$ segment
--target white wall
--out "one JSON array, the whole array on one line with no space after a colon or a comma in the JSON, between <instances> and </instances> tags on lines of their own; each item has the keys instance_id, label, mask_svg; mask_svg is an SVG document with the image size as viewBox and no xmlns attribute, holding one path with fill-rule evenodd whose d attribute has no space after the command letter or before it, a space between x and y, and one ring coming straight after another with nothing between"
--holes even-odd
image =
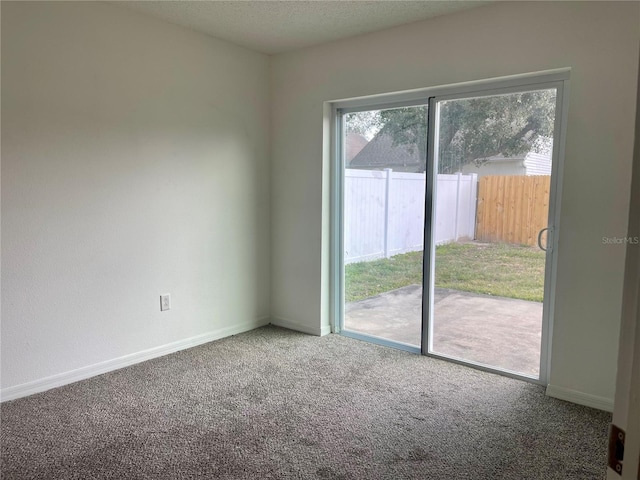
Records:
<instances>
[{"instance_id":1,"label":"white wall","mask_svg":"<svg viewBox=\"0 0 640 480\"><path fill-rule=\"evenodd\" d=\"M16 394L24 384L36 388L71 379L68 372L92 373L91 366L118 367L117 359L174 342L203 341L265 324L269 314L268 57L154 19L116 5L93 2L2 3L2 394ZM159 294L172 295L172 311L159 312Z\"/></svg>"},{"instance_id":2,"label":"white wall","mask_svg":"<svg viewBox=\"0 0 640 480\"><path fill-rule=\"evenodd\" d=\"M614 390L623 275L624 245L603 245L602 237L625 236L634 128L640 5L636 2L502 2L389 30L276 56L271 64L272 92L272 316L291 326L319 333L329 331L329 166L326 141L322 136L327 110L324 101L566 67L572 68L562 207L563 220L559 232L559 254L550 393L611 409Z\"/></svg>"}]
</instances>

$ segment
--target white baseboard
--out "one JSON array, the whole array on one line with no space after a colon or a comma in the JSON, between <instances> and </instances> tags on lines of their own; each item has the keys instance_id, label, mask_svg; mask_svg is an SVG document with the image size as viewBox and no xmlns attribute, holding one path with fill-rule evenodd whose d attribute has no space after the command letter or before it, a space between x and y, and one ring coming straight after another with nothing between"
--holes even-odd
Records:
<instances>
[{"instance_id":1,"label":"white baseboard","mask_svg":"<svg viewBox=\"0 0 640 480\"><path fill-rule=\"evenodd\" d=\"M271 317L270 323L273 325L311 335L318 336L322 336L330 333L330 326L328 325L317 328L311 327L289 320L284 319L277 317Z\"/></svg>"},{"instance_id":2,"label":"white baseboard","mask_svg":"<svg viewBox=\"0 0 640 480\"><path fill-rule=\"evenodd\" d=\"M614 403L613 399L593 395L566 388L553 385L548 385L546 389L546 393L548 396L586 406L613 413Z\"/></svg>"},{"instance_id":3,"label":"white baseboard","mask_svg":"<svg viewBox=\"0 0 640 480\"><path fill-rule=\"evenodd\" d=\"M0 402L16 399L62 386L125 367L182 350L200 345L226 337L255 329L269 324L269 318L265 317L253 321L222 328L206 333L120 357L58 374L0 390Z\"/></svg>"}]
</instances>

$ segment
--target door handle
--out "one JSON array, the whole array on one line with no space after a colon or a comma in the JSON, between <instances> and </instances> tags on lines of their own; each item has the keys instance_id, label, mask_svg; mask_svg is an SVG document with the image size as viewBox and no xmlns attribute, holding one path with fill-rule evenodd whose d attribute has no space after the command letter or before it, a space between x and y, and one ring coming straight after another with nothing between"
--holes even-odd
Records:
<instances>
[{"instance_id":1,"label":"door handle","mask_svg":"<svg viewBox=\"0 0 640 480\"><path fill-rule=\"evenodd\" d=\"M546 231L552 232L550 231L552 231L551 227L545 227L539 231L537 241L538 247L542 250L546 252L552 250L552 248L548 246L548 235L547 238L547 246L546 248L542 246L541 240L542 238L542 234Z\"/></svg>"}]
</instances>

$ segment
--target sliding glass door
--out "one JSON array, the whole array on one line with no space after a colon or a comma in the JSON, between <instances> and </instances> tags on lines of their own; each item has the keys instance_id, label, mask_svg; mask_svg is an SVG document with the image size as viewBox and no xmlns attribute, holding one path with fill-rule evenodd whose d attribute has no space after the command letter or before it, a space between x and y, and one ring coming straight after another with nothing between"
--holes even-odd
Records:
<instances>
[{"instance_id":1,"label":"sliding glass door","mask_svg":"<svg viewBox=\"0 0 640 480\"><path fill-rule=\"evenodd\" d=\"M477 86L455 86L429 90L424 96L367 106L364 102L336 109L339 166L335 169L335 220L334 267L338 281L334 296L335 329L346 335L521 378L544 381L547 374L549 326L553 299L554 226L558 218L557 209L562 104L565 73L543 75L533 80L498 81Z\"/></svg>"}]
</instances>

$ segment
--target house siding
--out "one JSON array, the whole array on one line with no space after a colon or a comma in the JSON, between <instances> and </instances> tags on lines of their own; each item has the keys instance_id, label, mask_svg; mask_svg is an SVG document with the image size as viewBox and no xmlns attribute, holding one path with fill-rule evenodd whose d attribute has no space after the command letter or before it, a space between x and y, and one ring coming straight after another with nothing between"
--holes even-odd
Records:
<instances>
[{"instance_id":1,"label":"house siding","mask_svg":"<svg viewBox=\"0 0 640 480\"><path fill-rule=\"evenodd\" d=\"M542 154L533 152L529 152L526 157L524 161L526 175L551 175L551 166L552 168L551 155L549 154Z\"/></svg>"}]
</instances>

